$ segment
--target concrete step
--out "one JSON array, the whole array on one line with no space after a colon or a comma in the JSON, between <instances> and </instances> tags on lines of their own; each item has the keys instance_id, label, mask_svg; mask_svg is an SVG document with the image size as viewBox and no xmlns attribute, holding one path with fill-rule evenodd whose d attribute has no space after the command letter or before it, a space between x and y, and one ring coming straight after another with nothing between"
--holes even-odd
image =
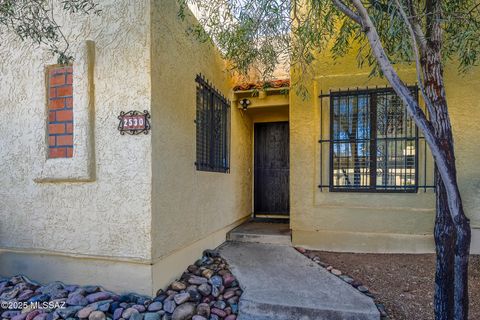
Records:
<instances>
[{"instance_id":1,"label":"concrete step","mask_svg":"<svg viewBox=\"0 0 480 320\"><path fill-rule=\"evenodd\" d=\"M302 255L290 246L255 243L237 242L227 242L219 248L221 255L226 259L244 291L239 303L239 320L335 320L346 319L367 320L380 319L379 313L372 299L369 298Z\"/></svg>"},{"instance_id":2,"label":"concrete step","mask_svg":"<svg viewBox=\"0 0 480 320\"><path fill-rule=\"evenodd\" d=\"M291 234L288 224L280 223L248 222L234 229L227 234L227 241L245 242L249 242L270 244L291 245Z\"/></svg>"}]
</instances>

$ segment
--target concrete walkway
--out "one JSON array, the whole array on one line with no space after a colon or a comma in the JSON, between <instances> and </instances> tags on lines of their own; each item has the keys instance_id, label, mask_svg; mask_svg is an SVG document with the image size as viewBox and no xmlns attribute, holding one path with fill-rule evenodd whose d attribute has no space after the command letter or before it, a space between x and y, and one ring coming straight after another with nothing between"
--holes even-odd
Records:
<instances>
[{"instance_id":1,"label":"concrete walkway","mask_svg":"<svg viewBox=\"0 0 480 320\"><path fill-rule=\"evenodd\" d=\"M321 320L352 319L360 320L367 319L379 319L380 315L372 299L367 297L305 257L290 246L243 242L227 242L219 248L221 255L227 260L238 279L244 291L239 304L239 320Z\"/></svg>"}]
</instances>

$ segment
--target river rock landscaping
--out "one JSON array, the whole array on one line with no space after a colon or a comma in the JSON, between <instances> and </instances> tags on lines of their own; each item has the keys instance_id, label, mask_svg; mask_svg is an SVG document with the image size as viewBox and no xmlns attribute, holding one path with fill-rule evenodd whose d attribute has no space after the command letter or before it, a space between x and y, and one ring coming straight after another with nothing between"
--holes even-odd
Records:
<instances>
[{"instance_id":1,"label":"river rock landscaping","mask_svg":"<svg viewBox=\"0 0 480 320\"><path fill-rule=\"evenodd\" d=\"M1 318L7 320L47 320L68 319L111 320L236 320L238 312L238 302L243 292L237 280L230 270L226 261L219 256L213 251L206 251L201 259L194 264L189 266L179 279L164 290L159 290L154 298L131 293L122 295L107 291L98 286L88 286L68 285L58 282L42 285L23 276L16 276L9 279L0 279L0 310Z\"/></svg>"},{"instance_id":2,"label":"river rock landscaping","mask_svg":"<svg viewBox=\"0 0 480 320\"><path fill-rule=\"evenodd\" d=\"M385 312L390 320L434 320L433 304L435 269L435 254L382 254L348 253L338 253L318 251L312 251L298 248L299 251L334 274L333 270L341 271L344 280L355 279L356 284L362 284L372 295L378 307L382 308L381 312ZM471 254L469 270L469 288L470 302L469 319L480 319L480 256Z\"/></svg>"},{"instance_id":3,"label":"river rock landscaping","mask_svg":"<svg viewBox=\"0 0 480 320\"><path fill-rule=\"evenodd\" d=\"M337 269L325 262L321 260L318 254L314 251L307 250L301 247L297 247L296 250L319 265L324 268L333 275L339 278L356 289L363 294L375 300L375 296L370 291L363 283L357 280ZM376 302L376 305L380 313L381 319L384 320L390 319L389 318L384 305L382 303Z\"/></svg>"}]
</instances>

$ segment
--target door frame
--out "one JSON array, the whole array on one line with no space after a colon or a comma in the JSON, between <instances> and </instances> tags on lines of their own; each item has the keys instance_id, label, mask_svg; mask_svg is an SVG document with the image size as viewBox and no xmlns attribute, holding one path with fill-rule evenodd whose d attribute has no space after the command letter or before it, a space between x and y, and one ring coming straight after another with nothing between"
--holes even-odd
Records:
<instances>
[{"instance_id":1,"label":"door frame","mask_svg":"<svg viewBox=\"0 0 480 320\"><path fill-rule=\"evenodd\" d=\"M284 214L271 214L257 213L255 210L255 149L256 143L255 139L256 127L258 125L284 123L288 124L288 136L290 141L290 120L280 120L278 121L265 121L253 122L252 147L252 204L252 214L253 220L258 221L277 222L284 223L288 223L290 219L290 212L291 206L289 205L289 210L288 215ZM290 143L288 143L289 165L288 178L288 192L289 202L290 204Z\"/></svg>"}]
</instances>

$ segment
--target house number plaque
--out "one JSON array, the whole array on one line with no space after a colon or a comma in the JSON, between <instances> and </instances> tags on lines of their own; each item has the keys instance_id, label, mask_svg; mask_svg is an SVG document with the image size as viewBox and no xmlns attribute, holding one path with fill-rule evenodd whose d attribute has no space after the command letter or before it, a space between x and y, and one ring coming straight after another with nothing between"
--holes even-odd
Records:
<instances>
[{"instance_id":1,"label":"house number plaque","mask_svg":"<svg viewBox=\"0 0 480 320\"><path fill-rule=\"evenodd\" d=\"M125 135L125 133L132 135L137 135L142 133L147 135L151 128L149 118L150 120L150 114L146 110L142 112L138 111L121 112L118 118L120 122L118 126L118 131L119 129L121 135Z\"/></svg>"}]
</instances>

